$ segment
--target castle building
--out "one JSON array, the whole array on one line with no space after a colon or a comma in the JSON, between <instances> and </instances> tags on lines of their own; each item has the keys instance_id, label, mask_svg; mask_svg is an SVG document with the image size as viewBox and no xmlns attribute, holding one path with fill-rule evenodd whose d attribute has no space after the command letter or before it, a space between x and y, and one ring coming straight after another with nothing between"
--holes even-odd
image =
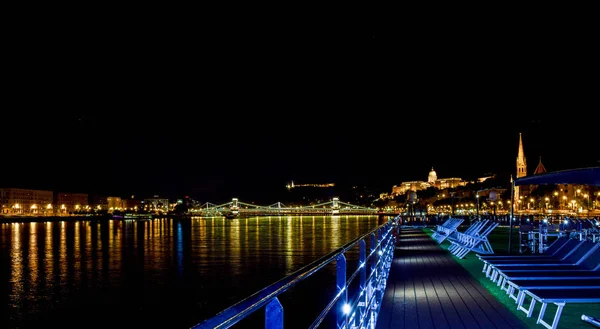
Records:
<instances>
[{"instance_id":1,"label":"castle building","mask_svg":"<svg viewBox=\"0 0 600 329\"><path fill-rule=\"evenodd\" d=\"M437 174L433 168L433 166L430 172L429 171L428 179L428 183L430 184L434 184L437 179Z\"/></svg>"},{"instance_id":2,"label":"castle building","mask_svg":"<svg viewBox=\"0 0 600 329\"><path fill-rule=\"evenodd\" d=\"M461 186L465 186L468 182L463 180L460 178L451 177L453 178L438 178L437 174L432 166L430 173L429 171L427 182L423 181L406 181L397 186L395 184L392 188L392 195L399 195L404 194L409 191L415 191L424 190L430 187L434 187L438 189L442 189L453 188Z\"/></svg>"}]
</instances>

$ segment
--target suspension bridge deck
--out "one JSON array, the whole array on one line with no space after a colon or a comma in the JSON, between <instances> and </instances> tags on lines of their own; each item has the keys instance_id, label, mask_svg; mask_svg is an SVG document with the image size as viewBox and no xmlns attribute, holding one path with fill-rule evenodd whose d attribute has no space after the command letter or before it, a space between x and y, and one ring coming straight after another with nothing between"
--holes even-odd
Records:
<instances>
[{"instance_id":1,"label":"suspension bridge deck","mask_svg":"<svg viewBox=\"0 0 600 329\"><path fill-rule=\"evenodd\" d=\"M422 328L481 329L528 328L524 324L466 271L447 251L443 249L424 232L419 229L401 229L377 323L376 329Z\"/></svg>"},{"instance_id":2,"label":"suspension bridge deck","mask_svg":"<svg viewBox=\"0 0 600 329\"><path fill-rule=\"evenodd\" d=\"M309 206L296 206L289 207L279 202L266 206L257 205L243 202L238 200L237 198L233 198L231 202L218 205L207 202L201 206L190 209L190 214L203 215L210 216L221 215L232 212L236 214L248 216L290 215L394 215L391 213L381 213L378 209L354 205L340 201L337 197L330 201Z\"/></svg>"}]
</instances>

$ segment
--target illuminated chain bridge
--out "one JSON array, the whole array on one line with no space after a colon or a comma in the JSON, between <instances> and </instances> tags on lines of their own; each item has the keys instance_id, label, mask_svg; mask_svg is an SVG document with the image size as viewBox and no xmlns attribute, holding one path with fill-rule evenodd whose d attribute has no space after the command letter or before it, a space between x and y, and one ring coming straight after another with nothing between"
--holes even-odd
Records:
<instances>
[{"instance_id":1,"label":"illuminated chain bridge","mask_svg":"<svg viewBox=\"0 0 600 329\"><path fill-rule=\"evenodd\" d=\"M326 202L309 206L297 207L289 207L279 202L266 206L251 204L242 202L233 197L232 201L218 205L207 202L201 206L190 209L189 214L207 217L226 216L226 217L243 216L298 215L372 215L377 213L377 209L358 206L343 202L336 198L331 201Z\"/></svg>"}]
</instances>

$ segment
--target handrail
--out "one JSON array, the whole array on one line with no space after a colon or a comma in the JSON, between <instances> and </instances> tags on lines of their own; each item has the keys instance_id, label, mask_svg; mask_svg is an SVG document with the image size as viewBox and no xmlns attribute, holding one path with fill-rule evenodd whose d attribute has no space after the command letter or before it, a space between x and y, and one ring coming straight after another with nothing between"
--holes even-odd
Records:
<instances>
[{"instance_id":1,"label":"handrail","mask_svg":"<svg viewBox=\"0 0 600 329\"><path fill-rule=\"evenodd\" d=\"M581 319L582 320L595 326L600 328L600 318L596 318L582 314Z\"/></svg>"},{"instance_id":2,"label":"handrail","mask_svg":"<svg viewBox=\"0 0 600 329\"><path fill-rule=\"evenodd\" d=\"M312 328L316 328L337 302L342 303L339 308L337 316L339 329L348 325L348 315L355 321L359 319L350 313L352 307L347 301L347 292L350 281L360 274L360 288L354 299L354 307L360 307L363 318L359 320L364 323L359 328L365 328L368 323L376 320L392 259L396 238L391 232L398 226L398 216L392 220L375 228L334 251L307 265L220 312L216 315L192 327L191 329L228 328L245 318L265 305L266 319L265 328L283 328L283 309L276 296L278 296L332 262L336 260L337 276L337 294L313 323ZM350 275L350 280L346 279L346 260L344 254L359 243L360 264L354 273ZM376 257L370 265L371 272L367 281L366 272L367 263L372 257ZM372 237L369 253L366 253L366 241L367 237ZM368 322L363 321L367 314L370 318ZM374 302L375 292L378 298ZM359 301L359 297L365 300Z\"/></svg>"}]
</instances>

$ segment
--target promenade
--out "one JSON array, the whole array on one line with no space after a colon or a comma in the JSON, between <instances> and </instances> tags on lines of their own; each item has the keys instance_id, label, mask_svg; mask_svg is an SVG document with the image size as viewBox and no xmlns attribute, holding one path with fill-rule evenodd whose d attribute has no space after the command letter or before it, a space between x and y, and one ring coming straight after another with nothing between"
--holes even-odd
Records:
<instances>
[{"instance_id":1,"label":"promenade","mask_svg":"<svg viewBox=\"0 0 600 329\"><path fill-rule=\"evenodd\" d=\"M441 247L420 229L401 229L391 269L376 327L376 329L442 329L446 328L451 329L507 329L528 328L525 324L512 313L478 282L459 264L454 260L452 255Z\"/></svg>"}]
</instances>

